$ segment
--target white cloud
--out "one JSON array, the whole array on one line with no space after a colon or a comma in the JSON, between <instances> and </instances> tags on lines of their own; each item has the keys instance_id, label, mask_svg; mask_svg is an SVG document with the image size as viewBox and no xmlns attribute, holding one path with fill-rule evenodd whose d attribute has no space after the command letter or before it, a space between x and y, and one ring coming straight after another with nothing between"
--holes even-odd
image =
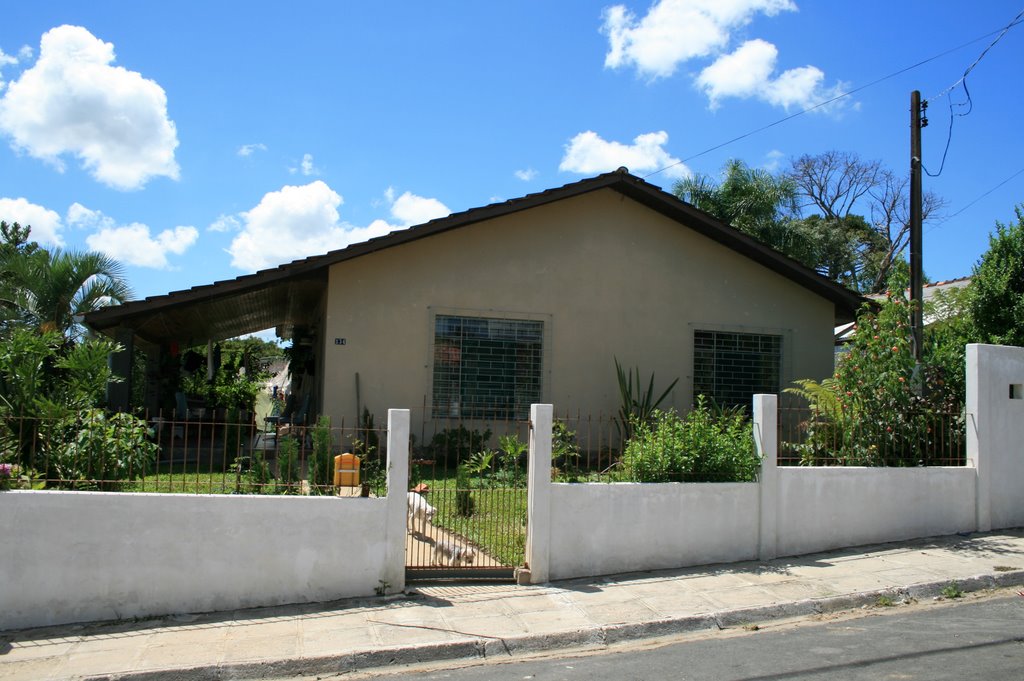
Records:
<instances>
[{"instance_id":1,"label":"white cloud","mask_svg":"<svg viewBox=\"0 0 1024 681\"><path fill-rule=\"evenodd\" d=\"M5 83L3 79L2 71L4 67L14 65L18 63L18 58L5 54L1 48L0 50L0 91L5 87Z\"/></svg>"},{"instance_id":2,"label":"white cloud","mask_svg":"<svg viewBox=\"0 0 1024 681\"><path fill-rule=\"evenodd\" d=\"M116 226L115 221L101 212L92 210L79 203L75 202L69 208L66 214L66 220L69 225L82 229L92 229L97 230Z\"/></svg>"},{"instance_id":3,"label":"white cloud","mask_svg":"<svg viewBox=\"0 0 1024 681\"><path fill-rule=\"evenodd\" d=\"M251 155L256 151L266 151L267 149L266 145L262 143L254 143L252 144L247 144L243 145L238 149L237 154L243 157L247 157Z\"/></svg>"},{"instance_id":4,"label":"white cloud","mask_svg":"<svg viewBox=\"0 0 1024 681\"><path fill-rule=\"evenodd\" d=\"M301 162L301 175L308 176L319 173L318 172L313 163L313 158L311 154L305 153Z\"/></svg>"},{"instance_id":5,"label":"white cloud","mask_svg":"<svg viewBox=\"0 0 1024 681\"><path fill-rule=\"evenodd\" d=\"M381 218L364 227L355 226L342 221L337 208L344 203L342 197L320 179L304 186L286 186L278 191L268 192L254 208L239 215L244 225L228 249L234 267L249 271L261 269L304 257L321 254L449 214L449 209L436 199L422 197L407 191L396 198L394 189L390 187L385 192L394 224Z\"/></svg>"},{"instance_id":6,"label":"white cloud","mask_svg":"<svg viewBox=\"0 0 1024 681\"><path fill-rule=\"evenodd\" d=\"M393 202L391 208L392 217L398 220L400 226L408 226L425 223L433 219L449 215L451 211L443 203L436 199L422 197L406 191Z\"/></svg>"},{"instance_id":7,"label":"white cloud","mask_svg":"<svg viewBox=\"0 0 1024 681\"><path fill-rule=\"evenodd\" d=\"M830 89L823 88L824 73L816 67L808 66L788 70L773 78L779 53L775 45L756 38L744 43L732 53L721 56L712 64L704 69L696 79L696 84L708 96L712 109L717 108L721 99L728 97L745 98L757 98L776 106L788 109L792 106L807 108L838 95L843 85L839 84Z\"/></svg>"},{"instance_id":8,"label":"white cloud","mask_svg":"<svg viewBox=\"0 0 1024 681\"><path fill-rule=\"evenodd\" d=\"M768 81L775 67L778 52L775 45L759 39L746 42L731 54L723 55L712 64L704 69L697 78L696 83L707 95L711 103L712 108L716 108L720 99L724 97L749 97L757 93L764 83Z\"/></svg>"},{"instance_id":9,"label":"white cloud","mask_svg":"<svg viewBox=\"0 0 1024 681\"><path fill-rule=\"evenodd\" d=\"M96 180L120 190L139 189L153 177L162 176L177 179L179 168L174 158L174 151L178 144L174 123L168 119L166 94L158 84L122 67L110 66L115 59L113 45L99 40L83 27L65 25L50 30L42 36L39 57L35 65L9 84L0 103L0 130L11 136L14 147L64 170L62 155L75 155Z\"/></svg>"},{"instance_id":10,"label":"white cloud","mask_svg":"<svg viewBox=\"0 0 1024 681\"><path fill-rule=\"evenodd\" d=\"M766 159L762 166L762 168L770 172L774 172L779 169L781 162L785 155L782 151L774 149L766 153Z\"/></svg>"},{"instance_id":11,"label":"white cloud","mask_svg":"<svg viewBox=\"0 0 1024 681\"><path fill-rule=\"evenodd\" d=\"M537 177L538 173L534 168L530 168L523 170L516 170L514 174L519 179L523 181L530 181Z\"/></svg>"},{"instance_id":12,"label":"white cloud","mask_svg":"<svg viewBox=\"0 0 1024 681\"><path fill-rule=\"evenodd\" d=\"M790 0L657 0L644 17L639 19L623 5L616 5L604 10L602 31L609 38L609 47L604 66L611 68L634 66L639 74L652 79L671 76L680 64L694 58L708 56L727 47L732 30L748 24L759 12L771 17L782 11L796 11L796 5Z\"/></svg>"},{"instance_id":13,"label":"white cloud","mask_svg":"<svg viewBox=\"0 0 1024 681\"><path fill-rule=\"evenodd\" d=\"M241 227L241 222L236 216L228 215L221 215L213 223L208 226L207 230L215 232L229 232L238 231Z\"/></svg>"},{"instance_id":14,"label":"white cloud","mask_svg":"<svg viewBox=\"0 0 1024 681\"><path fill-rule=\"evenodd\" d=\"M623 165L634 173L666 169L666 175L673 177L689 176L690 170L676 158L670 155L663 147L668 141L668 134L664 131L648 133L637 136L631 145L605 140L591 130L576 135L566 147L566 151L559 166L559 170L584 174L588 175L612 171Z\"/></svg>"},{"instance_id":15,"label":"white cloud","mask_svg":"<svg viewBox=\"0 0 1024 681\"><path fill-rule=\"evenodd\" d=\"M158 269L167 269L169 265L167 254L181 255L198 240L198 230L191 226L180 226L160 232L156 237L152 237L148 226L139 222L121 226L107 226L86 237L86 244L92 250L101 252L125 264Z\"/></svg>"},{"instance_id":16,"label":"white cloud","mask_svg":"<svg viewBox=\"0 0 1024 681\"><path fill-rule=\"evenodd\" d=\"M31 203L26 198L0 198L0 219L9 223L18 222L22 227L31 226L30 240L46 245L61 246L65 245L60 233L63 226L60 215L54 211L39 205Z\"/></svg>"},{"instance_id":17,"label":"white cloud","mask_svg":"<svg viewBox=\"0 0 1024 681\"><path fill-rule=\"evenodd\" d=\"M298 167L289 167L288 170L290 174L300 174L304 176L320 175L320 171L315 166L313 162L313 156L309 153L305 153L302 158Z\"/></svg>"}]
</instances>

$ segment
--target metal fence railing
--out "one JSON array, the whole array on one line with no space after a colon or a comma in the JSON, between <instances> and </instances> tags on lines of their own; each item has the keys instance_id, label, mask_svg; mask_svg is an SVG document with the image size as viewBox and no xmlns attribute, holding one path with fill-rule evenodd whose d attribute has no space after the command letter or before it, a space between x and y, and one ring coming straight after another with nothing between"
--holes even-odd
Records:
<instances>
[{"instance_id":1,"label":"metal fence railing","mask_svg":"<svg viewBox=\"0 0 1024 681\"><path fill-rule=\"evenodd\" d=\"M80 414L54 419L0 416L0 463L7 463L7 487L16 488L210 494L355 494L365 493L377 495L385 493L386 430L353 422L337 424L257 422L252 418L239 419L224 411L188 415L185 419L173 411L146 418L89 410ZM334 484L334 457L348 451L360 456L360 489L338 489Z\"/></svg>"},{"instance_id":2,"label":"metal fence railing","mask_svg":"<svg viewBox=\"0 0 1024 681\"><path fill-rule=\"evenodd\" d=\"M947 413L931 411L918 411L872 415L830 415L804 407L787 406L779 409L778 465L914 467L919 466L964 466L966 462L966 433L964 413Z\"/></svg>"}]
</instances>

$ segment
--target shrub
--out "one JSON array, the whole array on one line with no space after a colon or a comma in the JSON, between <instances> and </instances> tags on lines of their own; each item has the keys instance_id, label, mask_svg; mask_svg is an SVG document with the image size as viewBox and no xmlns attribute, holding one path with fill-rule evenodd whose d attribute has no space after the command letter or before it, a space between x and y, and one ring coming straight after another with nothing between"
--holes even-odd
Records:
<instances>
[{"instance_id":1,"label":"shrub","mask_svg":"<svg viewBox=\"0 0 1024 681\"><path fill-rule=\"evenodd\" d=\"M329 416L320 416L312 431L312 441L313 445L308 464L308 480L311 494L331 494L333 481L332 435L330 426L331 422Z\"/></svg>"},{"instance_id":2,"label":"shrub","mask_svg":"<svg viewBox=\"0 0 1024 681\"><path fill-rule=\"evenodd\" d=\"M890 289L876 311L866 305L858 317L857 330L849 350L840 360L833 377L822 381L797 380L797 387L785 390L808 400L812 414L804 425L804 440L789 447L799 453L803 464L816 464L912 466L927 465L939 455L949 457L949 452L940 452L940 443L948 446L950 434L937 427L940 418L957 400L951 390L957 389L942 381L942 367L927 362L917 368L913 354L910 336L911 305L906 296L906 276L897 268L889 282ZM954 423L954 444L962 439ZM931 381L924 390L921 384Z\"/></svg>"},{"instance_id":3,"label":"shrub","mask_svg":"<svg viewBox=\"0 0 1024 681\"><path fill-rule=\"evenodd\" d=\"M42 434L51 444L50 461L59 479L69 481L75 486L97 486L101 489L116 489L121 481L143 477L155 460L159 446L148 440L146 423L128 413L118 413L108 416L100 408L85 409L77 415L54 422L46 422L41 426Z\"/></svg>"},{"instance_id":4,"label":"shrub","mask_svg":"<svg viewBox=\"0 0 1024 681\"><path fill-rule=\"evenodd\" d=\"M277 491L285 493L297 493L296 484L298 480L298 467L299 443L296 438L290 436L280 437L277 455L278 477L279 484Z\"/></svg>"},{"instance_id":5,"label":"shrub","mask_svg":"<svg viewBox=\"0 0 1024 681\"><path fill-rule=\"evenodd\" d=\"M760 463L757 457L750 423L741 410L714 411L703 396L699 396L697 403L685 419L673 411L654 411L649 422L634 420L634 436L627 442L622 461L624 478L636 482L656 482L679 481L705 482L756 481Z\"/></svg>"},{"instance_id":6,"label":"shrub","mask_svg":"<svg viewBox=\"0 0 1024 681\"><path fill-rule=\"evenodd\" d=\"M475 511L475 501L470 490L471 472L466 465L458 465L456 472L456 490L455 494L456 506L456 511L460 516L467 517L472 516Z\"/></svg>"}]
</instances>

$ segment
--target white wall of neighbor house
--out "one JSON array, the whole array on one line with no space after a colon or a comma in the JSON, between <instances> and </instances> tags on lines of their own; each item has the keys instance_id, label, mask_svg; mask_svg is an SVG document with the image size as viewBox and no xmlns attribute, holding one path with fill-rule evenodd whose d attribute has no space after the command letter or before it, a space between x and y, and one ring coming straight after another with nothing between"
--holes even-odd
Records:
<instances>
[{"instance_id":1,"label":"white wall of neighbor house","mask_svg":"<svg viewBox=\"0 0 1024 681\"><path fill-rule=\"evenodd\" d=\"M565 405L589 414L614 414L619 400L613 357L627 367L638 366L646 379L653 371L657 388L681 378L666 404L685 411L692 401L693 335L695 329L730 330L783 335L782 388L795 378L822 378L831 374L834 305L788 279L614 191L601 190L389 248L334 265L330 271L326 311L324 409L336 420L356 412L355 373L360 375L360 403L379 415L388 407L431 408L433 316L439 311L464 315L543 320L546 327L541 401Z\"/></svg>"},{"instance_id":2,"label":"white wall of neighbor house","mask_svg":"<svg viewBox=\"0 0 1024 681\"><path fill-rule=\"evenodd\" d=\"M215 611L371 595L385 573L387 499L303 497L12 491L0 493L0 516L10 532L0 557L0 573L3 577L0 613L0 629L191 612Z\"/></svg>"}]
</instances>

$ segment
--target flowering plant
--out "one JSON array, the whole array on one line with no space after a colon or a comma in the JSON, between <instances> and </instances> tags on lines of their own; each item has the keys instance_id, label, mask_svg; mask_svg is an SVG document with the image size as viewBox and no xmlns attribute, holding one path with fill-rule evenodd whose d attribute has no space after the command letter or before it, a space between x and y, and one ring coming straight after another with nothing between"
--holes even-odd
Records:
<instances>
[{"instance_id":1,"label":"flowering plant","mask_svg":"<svg viewBox=\"0 0 1024 681\"><path fill-rule=\"evenodd\" d=\"M0 463L0 491L9 490L11 487L11 480L14 474L13 465L9 463Z\"/></svg>"}]
</instances>

